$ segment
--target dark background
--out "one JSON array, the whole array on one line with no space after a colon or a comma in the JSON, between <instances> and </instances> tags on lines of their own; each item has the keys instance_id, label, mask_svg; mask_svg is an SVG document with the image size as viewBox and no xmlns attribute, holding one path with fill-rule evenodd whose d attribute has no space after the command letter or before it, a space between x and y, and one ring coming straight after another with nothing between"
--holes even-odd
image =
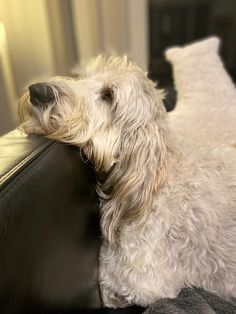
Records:
<instances>
[{"instance_id":1,"label":"dark background","mask_svg":"<svg viewBox=\"0 0 236 314\"><path fill-rule=\"evenodd\" d=\"M168 46L181 45L212 35L216 35L221 38L222 44L220 52L227 69L234 81L236 78L236 38L235 34L236 30L236 0L149 0L149 53L149 67L150 77L154 79L158 79L160 85L164 87L172 84L171 75L171 70L170 66L164 59L163 52Z\"/></svg>"}]
</instances>

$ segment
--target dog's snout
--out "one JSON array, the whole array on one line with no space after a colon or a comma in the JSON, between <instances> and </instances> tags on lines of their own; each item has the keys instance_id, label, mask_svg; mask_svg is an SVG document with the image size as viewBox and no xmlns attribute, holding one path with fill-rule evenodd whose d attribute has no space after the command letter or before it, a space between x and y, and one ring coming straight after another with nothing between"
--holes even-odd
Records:
<instances>
[{"instance_id":1,"label":"dog's snout","mask_svg":"<svg viewBox=\"0 0 236 314\"><path fill-rule=\"evenodd\" d=\"M33 105L38 107L47 105L48 104L54 99L54 96L53 91L49 85L45 83L38 83L29 86L30 101Z\"/></svg>"}]
</instances>

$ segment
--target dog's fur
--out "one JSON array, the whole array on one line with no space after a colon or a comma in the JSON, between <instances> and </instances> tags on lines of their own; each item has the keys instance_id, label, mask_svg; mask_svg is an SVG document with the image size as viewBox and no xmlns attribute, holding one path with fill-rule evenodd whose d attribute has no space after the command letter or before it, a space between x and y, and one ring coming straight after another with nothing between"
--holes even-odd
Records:
<instances>
[{"instance_id":1,"label":"dog's fur","mask_svg":"<svg viewBox=\"0 0 236 314\"><path fill-rule=\"evenodd\" d=\"M175 297L183 286L197 286L226 297L236 296L236 157L235 116L228 115L227 121L220 121L228 109L216 108L211 104L201 112L201 106L191 114L191 108L186 108L188 121L181 117L180 111L167 116L162 103L163 95L138 67L128 62L126 58L108 58L99 57L82 69L78 79L56 78L47 82L54 92L56 100L46 108L37 109L30 104L28 91L24 94L20 102L20 114L24 122L23 127L26 133L36 133L80 147L88 158L93 162L98 178L97 190L101 200L101 227L104 239L100 255L100 284L104 305L111 307L124 306L133 303L146 306L162 297ZM204 137L198 125L199 119L210 120L209 128L205 124ZM216 129L217 138L212 128ZM190 127L186 131L186 124Z\"/></svg>"}]
</instances>

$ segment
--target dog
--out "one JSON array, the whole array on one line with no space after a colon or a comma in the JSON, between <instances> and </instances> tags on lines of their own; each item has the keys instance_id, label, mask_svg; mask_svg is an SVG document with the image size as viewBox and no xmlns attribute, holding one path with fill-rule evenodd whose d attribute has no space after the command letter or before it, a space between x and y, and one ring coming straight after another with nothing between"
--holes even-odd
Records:
<instances>
[{"instance_id":1,"label":"dog","mask_svg":"<svg viewBox=\"0 0 236 314\"><path fill-rule=\"evenodd\" d=\"M99 281L104 305L110 307L122 307L132 304L147 306L161 298L176 297L183 287L200 287L224 297L236 297L236 146L224 142L213 149L206 136L190 138L193 131L199 134L195 116L188 115L190 130L184 134L185 120L179 115L167 114L163 104L164 93L148 77L139 67L128 61L126 57L115 57L105 58L100 56L81 68L77 78L55 77L46 82L31 85L20 100L19 109L23 130L28 134L42 134L49 138L78 146L92 163L97 175L97 191L100 199L101 225L103 240L100 253ZM213 107L209 115L209 119L221 116ZM231 124L231 139L235 140L236 127ZM215 128L224 133L224 128L215 124ZM226 129L228 121L222 121Z\"/></svg>"}]
</instances>

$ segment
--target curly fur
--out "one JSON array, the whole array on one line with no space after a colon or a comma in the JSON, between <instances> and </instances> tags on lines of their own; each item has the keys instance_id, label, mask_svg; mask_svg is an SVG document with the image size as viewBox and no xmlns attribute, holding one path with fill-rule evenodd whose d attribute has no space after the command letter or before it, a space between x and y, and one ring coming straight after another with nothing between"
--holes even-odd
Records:
<instances>
[{"instance_id":1,"label":"curly fur","mask_svg":"<svg viewBox=\"0 0 236 314\"><path fill-rule=\"evenodd\" d=\"M188 286L197 286L226 297L236 296L236 174L235 123L236 113L235 100L221 106L215 104L222 95L222 100L229 94L236 99L235 89L232 83L220 92L212 86L203 86L206 90L204 96L196 97L195 106L191 103L192 89L180 95L176 111L167 116L162 103L163 95L139 68L127 61L127 57L106 59L99 57L86 67L82 67L78 79L54 78L46 83L54 90L55 101L46 108L35 108L29 101L28 91L21 99L19 109L24 122L22 126L26 133L39 133L51 138L77 145L93 163L98 177L97 189L101 202L101 226L104 240L100 251L100 284L104 305L112 307L124 306L133 303L146 306L161 297L175 297L181 288ZM106 88L112 91L113 99L103 99L103 93ZM207 93L214 93L214 103L206 101ZM205 57L198 71L204 70L204 66L211 58ZM180 102L185 99L189 100L188 107ZM173 52L169 51L168 59L172 58ZM226 75L222 66L221 75ZM219 59L218 55L214 52L214 57ZM178 73L179 65L174 69Z\"/></svg>"}]
</instances>

